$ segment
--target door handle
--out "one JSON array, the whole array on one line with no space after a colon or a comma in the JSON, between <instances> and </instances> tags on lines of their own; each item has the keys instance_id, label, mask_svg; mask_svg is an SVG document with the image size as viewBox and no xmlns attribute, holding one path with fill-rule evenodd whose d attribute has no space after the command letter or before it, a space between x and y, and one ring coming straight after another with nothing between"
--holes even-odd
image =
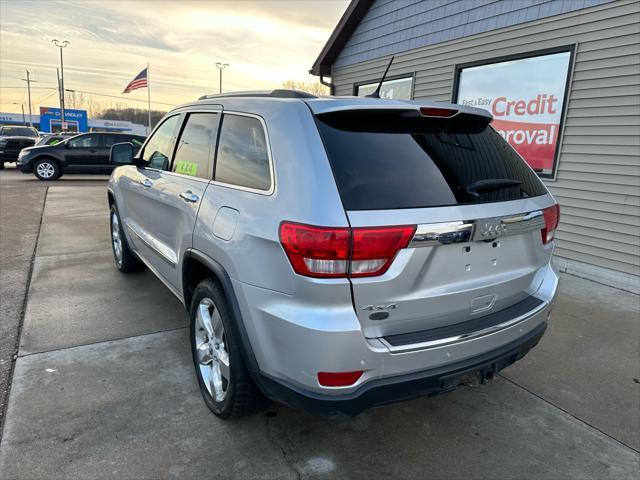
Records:
<instances>
[{"instance_id":1,"label":"door handle","mask_svg":"<svg viewBox=\"0 0 640 480\"><path fill-rule=\"evenodd\" d=\"M199 199L199 197L191 192L190 190L178 194L184 200L188 202L197 202Z\"/></svg>"},{"instance_id":2,"label":"door handle","mask_svg":"<svg viewBox=\"0 0 640 480\"><path fill-rule=\"evenodd\" d=\"M150 180L146 179L144 180L139 180L139 184L146 188L152 187L153 185L153 184Z\"/></svg>"}]
</instances>

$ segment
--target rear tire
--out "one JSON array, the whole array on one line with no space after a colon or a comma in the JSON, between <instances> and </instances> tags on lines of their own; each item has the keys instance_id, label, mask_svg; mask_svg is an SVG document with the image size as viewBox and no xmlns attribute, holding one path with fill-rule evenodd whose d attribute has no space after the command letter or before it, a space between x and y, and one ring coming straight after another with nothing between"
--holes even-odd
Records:
<instances>
[{"instance_id":1,"label":"rear tire","mask_svg":"<svg viewBox=\"0 0 640 480\"><path fill-rule=\"evenodd\" d=\"M0 170L3 169L4 169L4 162L0 162Z\"/></svg>"},{"instance_id":2,"label":"rear tire","mask_svg":"<svg viewBox=\"0 0 640 480\"><path fill-rule=\"evenodd\" d=\"M36 161L33 166L33 172L38 179L44 181L50 181L57 180L61 175L61 169L57 162L48 158L47 158Z\"/></svg>"},{"instance_id":3,"label":"rear tire","mask_svg":"<svg viewBox=\"0 0 640 480\"><path fill-rule=\"evenodd\" d=\"M232 324L235 320L227 304L225 296L219 284L214 279L205 279L197 286L193 294L190 311L190 336L193 360L200 390L206 405L217 416L224 419L241 417L260 410L266 406L267 400L253 382L244 365L239 339L236 339Z\"/></svg>"},{"instance_id":4,"label":"rear tire","mask_svg":"<svg viewBox=\"0 0 640 480\"><path fill-rule=\"evenodd\" d=\"M113 204L110 210L111 242L116 266L120 272L125 273L138 272L143 270L145 266L132 252L128 244L116 206Z\"/></svg>"}]
</instances>

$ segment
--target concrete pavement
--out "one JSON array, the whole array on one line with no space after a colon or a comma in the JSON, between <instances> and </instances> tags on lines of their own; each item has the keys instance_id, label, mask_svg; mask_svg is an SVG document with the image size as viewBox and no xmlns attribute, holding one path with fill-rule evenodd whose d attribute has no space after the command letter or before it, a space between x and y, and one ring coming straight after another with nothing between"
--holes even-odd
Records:
<instances>
[{"instance_id":1,"label":"concrete pavement","mask_svg":"<svg viewBox=\"0 0 640 480\"><path fill-rule=\"evenodd\" d=\"M570 276L563 276L561 294L548 333L536 349L489 385L464 389L437 398L416 400L369 411L355 418L323 418L274 404L267 412L227 423L210 414L201 400L189 354L185 312L175 298L149 272L126 276L116 272L109 249L105 191L104 187L49 187L35 260L23 330L0 452L0 478L185 478L196 477L245 478L558 478L637 479L639 464L637 428L640 385L632 380L639 377L637 297Z\"/></svg>"}]
</instances>

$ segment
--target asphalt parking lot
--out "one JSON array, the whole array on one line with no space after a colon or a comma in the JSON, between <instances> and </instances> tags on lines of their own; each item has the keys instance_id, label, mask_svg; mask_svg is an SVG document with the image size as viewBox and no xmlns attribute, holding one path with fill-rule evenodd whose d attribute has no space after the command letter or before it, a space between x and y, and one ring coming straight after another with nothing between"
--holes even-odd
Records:
<instances>
[{"instance_id":1,"label":"asphalt parking lot","mask_svg":"<svg viewBox=\"0 0 640 480\"><path fill-rule=\"evenodd\" d=\"M506 370L489 385L463 388L437 398L421 399L368 411L355 418L323 418L273 404L267 412L236 421L220 421L202 403L191 363L184 308L150 272L125 276L116 271L110 251L105 178L66 177L49 185L30 182L11 169L0 172L2 291L1 330L21 332L0 448L0 478L305 478L560 478L637 479L640 466L640 329L639 296L563 274L559 299L548 330L540 345L519 363Z\"/></svg>"}]
</instances>

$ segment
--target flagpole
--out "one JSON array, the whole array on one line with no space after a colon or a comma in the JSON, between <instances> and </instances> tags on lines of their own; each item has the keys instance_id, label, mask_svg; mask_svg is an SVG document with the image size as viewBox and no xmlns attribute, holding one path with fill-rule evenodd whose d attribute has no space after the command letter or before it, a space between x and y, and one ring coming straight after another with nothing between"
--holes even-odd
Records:
<instances>
[{"instance_id":1,"label":"flagpole","mask_svg":"<svg viewBox=\"0 0 640 480\"><path fill-rule=\"evenodd\" d=\"M150 136L151 132L151 113L150 92L150 78L149 63L147 63L147 82L148 104L148 133Z\"/></svg>"}]
</instances>

